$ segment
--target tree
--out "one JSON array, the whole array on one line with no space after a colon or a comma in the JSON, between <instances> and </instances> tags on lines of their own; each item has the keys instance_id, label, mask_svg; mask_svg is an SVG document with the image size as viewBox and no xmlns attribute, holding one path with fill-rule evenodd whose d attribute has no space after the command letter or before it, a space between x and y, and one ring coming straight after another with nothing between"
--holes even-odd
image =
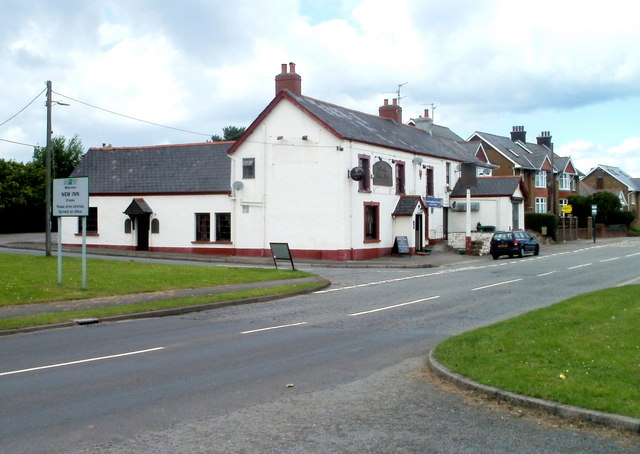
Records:
<instances>
[{"instance_id":1,"label":"tree","mask_svg":"<svg viewBox=\"0 0 640 454\"><path fill-rule=\"evenodd\" d=\"M43 231L45 224L45 172L44 168L32 162L25 164L12 161L0 160L0 217L3 221L0 225L0 232L7 233L12 232Z\"/></svg>"},{"instance_id":2,"label":"tree","mask_svg":"<svg viewBox=\"0 0 640 454\"><path fill-rule=\"evenodd\" d=\"M35 147L32 161L26 164L13 161L7 161L0 159L0 220L0 232L31 232L44 231L46 216L45 188L46 168L46 148ZM76 134L69 142L63 137L56 137L51 141L52 151L52 178L63 178L68 177L79 162L83 153L83 145Z\"/></svg>"},{"instance_id":3,"label":"tree","mask_svg":"<svg viewBox=\"0 0 640 454\"><path fill-rule=\"evenodd\" d=\"M609 224L615 223L614 219L621 210L621 202L618 196L610 192L604 191L597 192L591 196L592 204L597 205L597 211L596 222L600 223Z\"/></svg>"},{"instance_id":4,"label":"tree","mask_svg":"<svg viewBox=\"0 0 640 454\"><path fill-rule=\"evenodd\" d=\"M632 213L622 211L622 205L618 196L611 192L605 191L601 191L589 196L573 195L568 197L568 202L572 206L573 215L578 217L582 225L585 225L587 218L591 217L593 204L597 207L597 211L596 222L604 224L624 224L628 225L633 221L634 217Z\"/></svg>"},{"instance_id":5,"label":"tree","mask_svg":"<svg viewBox=\"0 0 640 454\"><path fill-rule=\"evenodd\" d=\"M63 136L57 136L51 140L52 155L52 178L67 178L80 161L83 155L84 151L82 143L78 136L76 134L68 143ZM32 162L44 168L46 164L46 147L35 147Z\"/></svg>"},{"instance_id":6,"label":"tree","mask_svg":"<svg viewBox=\"0 0 640 454\"><path fill-rule=\"evenodd\" d=\"M218 135L214 135L210 138L213 142L222 141L234 141L239 139L246 130L246 127L227 126L223 128L223 138Z\"/></svg>"}]
</instances>

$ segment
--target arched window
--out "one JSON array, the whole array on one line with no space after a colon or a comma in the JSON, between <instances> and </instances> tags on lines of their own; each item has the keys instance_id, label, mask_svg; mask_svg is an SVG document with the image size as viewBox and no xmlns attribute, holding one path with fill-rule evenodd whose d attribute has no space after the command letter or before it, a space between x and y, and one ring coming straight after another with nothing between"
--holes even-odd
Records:
<instances>
[{"instance_id":1,"label":"arched window","mask_svg":"<svg viewBox=\"0 0 640 454\"><path fill-rule=\"evenodd\" d=\"M151 222L151 233L153 234L157 234L159 233L160 227L159 221L157 218L153 218Z\"/></svg>"},{"instance_id":2,"label":"arched window","mask_svg":"<svg viewBox=\"0 0 640 454\"><path fill-rule=\"evenodd\" d=\"M125 220L124 225L124 233L130 234L132 229L132 222L129 218Z\"/></svg>"}]
</instances>

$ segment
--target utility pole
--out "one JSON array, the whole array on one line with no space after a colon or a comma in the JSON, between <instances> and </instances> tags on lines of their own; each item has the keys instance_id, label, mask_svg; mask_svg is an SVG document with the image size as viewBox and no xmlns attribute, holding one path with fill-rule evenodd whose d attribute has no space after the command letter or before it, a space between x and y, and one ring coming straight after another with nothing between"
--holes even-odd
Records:
<instances>
[{"instance_id":1,"label":"utility pole","mask_svg":"<svg viewBox=\"0 0 640 454\"><path fill-rule=\"evenodd\" d=\"M51 115L52 103L51 99L52 87L51 81L47 81L46 86L47 90L46 95L47 119L46 148L46 165L45 192L46 202L45 200L46 212L45 239L45 250L46 256L51 256L51 217L52 211L51 207L52 201L52 155L51 145L52 125Z\"/></svg>"}]
</instances>

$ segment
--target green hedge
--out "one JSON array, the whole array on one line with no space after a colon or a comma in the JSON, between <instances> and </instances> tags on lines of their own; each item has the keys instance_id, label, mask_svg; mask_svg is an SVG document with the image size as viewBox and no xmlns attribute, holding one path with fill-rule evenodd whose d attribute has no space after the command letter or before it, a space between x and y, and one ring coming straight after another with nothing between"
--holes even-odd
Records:
<instances>
[{"instance_id":1,"label":"green hedge","mask_svg":"<svg viewBox=\"0 0 640 454\"><path fill-rule=\"evenodd\" d=\"M557 234L558 220L556 216L552 214L534 213L525 213L525 229L542 233L542 227L547 227L547 236L550 236L554 241L557 240Z\"/></svg>"}]
</instances>

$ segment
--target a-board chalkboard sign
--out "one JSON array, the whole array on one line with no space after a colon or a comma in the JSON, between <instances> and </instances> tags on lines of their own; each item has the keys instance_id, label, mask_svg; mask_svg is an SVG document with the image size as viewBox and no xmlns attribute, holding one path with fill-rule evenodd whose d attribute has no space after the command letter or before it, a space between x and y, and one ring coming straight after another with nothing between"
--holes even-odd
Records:
<instances>
[{"instance_id":1,"label":"a-board chalkboard sign","mask_svg":"<svg viewBox=\"0 0 640 454\"><path fill-rule=\"evenodd\" d=\"M271 251L272 251L272 255L276 269L278 268L277 264L277 260L285 260L290 261L292 269L295 270L294 262L293 261L288 244L289 243L270 243Z\"/></svg>"},{"instance_id":2,"label":"a-board chalkboard sign","mask_svg":"<svg viewBox=\"0 0 640 454\"><path fill-rule=\"evenodd\" d=\"M400 254L410 254L410 251L407 237L405 236L396 236L394 246L394 251Z\"/></svg>"}]
</instances>

